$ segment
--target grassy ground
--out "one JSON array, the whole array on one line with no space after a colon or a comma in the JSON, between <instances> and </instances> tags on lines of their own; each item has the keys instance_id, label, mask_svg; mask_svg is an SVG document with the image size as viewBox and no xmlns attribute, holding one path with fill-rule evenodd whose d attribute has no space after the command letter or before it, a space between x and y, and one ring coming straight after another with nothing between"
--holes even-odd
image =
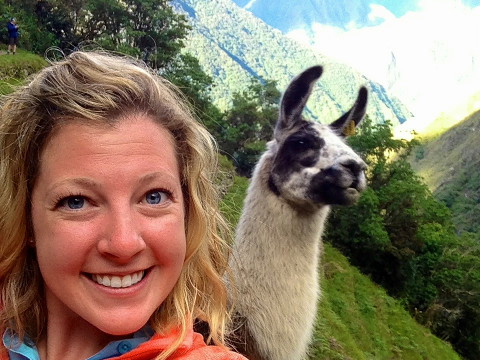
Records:
<instances>
[{"instance_id":1,"label":"grassy ground","mask_svg":"<svg viewBox=\"0 0 480 360\"><path fill-rule=\"evenodd\" d=\"M11 92L14 86L20 85L26 77L38 71L47 65L47 62L41 57L19 49L15 55L9 54L8 56L4 47L0 49L0 94L5 94Z\"/></svg>"},{"instance_id":2,"label":"grassy ground","mask_svg":"<svg viewBox=\"0 0 480 360\"><path fill-rule=\"evenodd\" d=\"M388 296L384 290L354 268L342 254L326 243L322 262L322 298L319 305L317 321L309 359L340 360L451 360L460 359L449 344L432 335L430 331L417 323L396 300ZM225 197L222 208L231 222L236 223L241 210L243 198L248 184L246 179L236 177L233 185Z\"/></svg>"},{"instance_id":3,"label":"grassy ground","mask_svg":"<svg viewBox=\"0 0 480 360\"><path fill-rule=\"evenodd\" d=\"M320 302L317 321L310 359L338 359L371 360L375 359L434 360L449 360L460 359L448 343L442 341L436 337L427 329L418 324L403 308L396 300L387 295L385 291L348 263L347 259L337 250L326 243L323 264L324 274L322 284L323 296Z\"/></svg>"}]
</instances>

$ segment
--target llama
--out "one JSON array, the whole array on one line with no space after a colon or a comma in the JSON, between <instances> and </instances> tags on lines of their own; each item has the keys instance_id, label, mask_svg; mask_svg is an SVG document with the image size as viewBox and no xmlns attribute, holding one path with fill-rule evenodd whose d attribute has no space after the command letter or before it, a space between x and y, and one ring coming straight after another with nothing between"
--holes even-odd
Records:
<instances>
[{"instance_id":1,"label":"llama","mask_svg":"<svg viewBox=\"0 0 480 360\"><path fill-rule=\"evenodd\" d=\"M321 251L321 236L331 204L347 205L355 203L367 185L364 173L366 165L343 140L347 129L356 127L365 115L368 93L365 87L360 88L356 102L350 110L330 125L324 125L303 119L301 115L314 85L323 72L321 65L306 70L291 81L282 98L273 138L255 168L248 190L237 231L230 264L235 282L235 291L230 289L235 307L235 347L250 360L298 360L306 357L316 315L317 301L320 295L318 268Z\"/></svg>"}]
</instances>

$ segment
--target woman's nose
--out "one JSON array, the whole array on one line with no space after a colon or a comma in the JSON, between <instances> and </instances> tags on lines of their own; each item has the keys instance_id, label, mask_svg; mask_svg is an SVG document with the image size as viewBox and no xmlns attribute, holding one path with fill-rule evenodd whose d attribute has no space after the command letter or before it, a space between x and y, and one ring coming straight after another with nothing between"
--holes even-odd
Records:
<instances>
[{"instance_id":1,"label":"woman's nose","mask_svg":"<svg viewBox=\"0 0 480 360\"><path fill-rule=\"evenodd\" d=\"M108 223L105 224L105 229L104 236L98 241L98 251L103 255L108 257L117 262L127 262L147 247L141 235L139 225L135 220L135 215L130 211L119 211L117 212L112 212L109 216Z\"/></svg>"}]
</instances>

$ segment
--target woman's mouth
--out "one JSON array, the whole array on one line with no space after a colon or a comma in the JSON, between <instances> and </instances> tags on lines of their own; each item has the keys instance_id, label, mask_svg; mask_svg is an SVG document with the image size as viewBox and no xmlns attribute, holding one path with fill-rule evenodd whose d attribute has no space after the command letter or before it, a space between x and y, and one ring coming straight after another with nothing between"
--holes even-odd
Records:
<instances>
[{"instance_id":1,"label":"woman's mouth","mask_svg":"<svg viewBox=\"0 0 480 360\"><path fill-rule=\"evenodd\" d=\"M112 288L126 288L134 285L141 281L144 277L146 272L145 269L137 272L123 276L112 275L100 274L91 274L91 279L95 282L101 285Z\"/></svg>"}]
</instances>

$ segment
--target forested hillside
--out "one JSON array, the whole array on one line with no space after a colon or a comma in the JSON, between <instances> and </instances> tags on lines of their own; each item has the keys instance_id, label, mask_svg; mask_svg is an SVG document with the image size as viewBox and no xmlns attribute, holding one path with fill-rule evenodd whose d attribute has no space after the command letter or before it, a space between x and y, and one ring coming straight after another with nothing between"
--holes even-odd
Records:
<instances>
[{"instance_id":1,"label":"forested hillside","mask_svg":"<svg viewBox=\"0 0 480 360\"><path fill-rule=\"evenodd\" d=\"M418 143L416 139L410 141L395 138L390 124L372 124L367 118L357 135L349 138L351 146L359 152L369 165L367 173L368 188L355 206L335 208L330 217L325 239L341 250L359 269L385 288L389 294L399 299L416 319L433 330L435 334L450 341L456 350L468 359L477 359L480 348L480 247L472 234L465 233L460 236L456 233L450 210L434 196L422 179L414 171L407 159Z\"/></svg>"},{"instance_id":2,"label":"forested hillside","mask_svg":"<svg viewBox=\"0 0 480 360\"><path fill-rule=\"evenodd\" d=\"M375 122L383 122L389 120L396 124L404 121L412 115L397 99L390 96L382 86L369 80L348 66L338 63L295 42L236 5L230 0L207 1L203 0L174 0L186 13L192 26L192 30L187 39L185 51L194 55L199 61L202 67L214 80L215 85L212 90L212 99L222 109L228 108L233 93L242 91L251 76L261 79L277 81L278 88L283 89L292 78L306 67L319 64L325 66L325 71L317 91L313 94L308 104L309 116L327 124L334 120L349 108L356 97L356 93L360 85L367 85L371 91L368 113Z\"/></svg>"},{"instance_id":3,"label":"forested hillside","mask_svg":"<svg viewBox=\"0 0 480 360\"><path fill-rule=\"evenodd\" d=\"M478 110L462 121L440 134L433 137L426 137L421 145L416 149L415 154L411 161L413 167L419 175L423 177L436 196L452 210L454 221L458 231L463 232L472 232L480 239L480 114Z\"/></svg>"}]
</instances>

